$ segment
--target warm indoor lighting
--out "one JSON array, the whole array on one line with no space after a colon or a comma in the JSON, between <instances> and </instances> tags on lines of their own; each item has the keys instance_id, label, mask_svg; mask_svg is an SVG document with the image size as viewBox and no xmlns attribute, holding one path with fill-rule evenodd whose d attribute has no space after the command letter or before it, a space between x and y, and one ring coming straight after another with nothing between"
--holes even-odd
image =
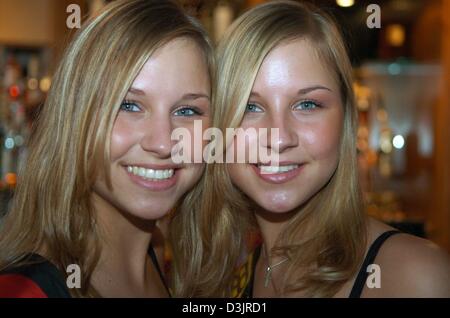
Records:
<instances>
[{"instance_id":1,"label":"warm indoor lighting","mask_svg":"<svg viewBox=\"0 0 450 318\"><path fill-rule=\"evenodd\" d=\"M28 81L28 88L31 90L35 90L37 89L39 84L37 79L35 78L30 78Z\"/></svg>"},{"instance_id":2,"label":"warm indoor lighting","mask_svg":"<svg viewBox=\"0 0 450 318\"><path fill-rule=\"evenodd\" d=\"M383 122L381 123L386 123L388 119L388 114L385 109L378 109L376 114L378 121Z\"/></svg>"},{"instance_id":3,"label":"warm indoor lighting","mask_svg":"<svg viewBox=\"0 0 450 318\"><path fill-rule=\"evenodd\" d=\"M17 175L14 173L7 173L5 176L5 181L7 185L12 186L16 185L17 181Z\"/></svg>"},{"instance_id":4,"label":"warm indoor lighting","mask_svg":"<svg viewBox=\"0 0 450 318\"><path fill-rule=\"evenodd\" d=\"M387 26L386 34L387 38L387 42L392 46L397 47L402 47L405 41L405 29L402 25L398 24L392 24Z\"/></svg>"},{"instance_id":5,"label":"warm indoor lighting","mask_svg":"<svg viewBox=\"0 0 450 318\"><path fill-rule=\"evenodd\" d=\"M336 0L336 2L339 6L344 7L350 7L354 5L354 0Z\"/></svg>"},{"instance_id":6,"label":"warm indoor lighting","mask_svg":"<svg viewBox=\"0 0 450 318\"><path fill-rule=\"evenodd\" d=\"M226 30L231 24L233 20L233 10L231 6L226 4L219 4L214 10L213 14L214 36L215 40L219 40L225 32Z\"/></svg>"},{"instance_id":7,"label":"warm indoor lighting","mask_svg":"<svg viewBox=\"0 0 450 318\"><path fill-rule=\"evenodd\" d=\"M392 149L392 144L390 135L389 131L385 131L381 133L380 138L380 148L382 152L386 154L391 153Z\"/></svg>"},{"instance_id":8,"label":"warm indoor lighting","mask_svg":"<svg viewBox=\"0 0 450 318\"><path fill-rule=\"evenodd\" d=\"M40 84L40 90L44 92L48 92L50 88L51 84L51 79L49 77L45 77L41 79Z\"/></svg>"},{"instance_id":9,"label":"warm indoor lighting","mask_svg":"<svg viewBox=\"0 0 450 318\"><path fill-rule=\"evenodd\" d=\"M396 135L393 139L393 146L397 149L402 149L405 143L404 137L401 135Z\"/></svg>"}]
</instances>

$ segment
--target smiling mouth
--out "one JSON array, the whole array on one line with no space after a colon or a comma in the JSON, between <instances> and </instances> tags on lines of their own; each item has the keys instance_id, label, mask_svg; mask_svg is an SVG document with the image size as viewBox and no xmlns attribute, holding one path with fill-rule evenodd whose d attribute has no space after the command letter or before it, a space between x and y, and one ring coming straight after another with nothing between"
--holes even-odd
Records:
<instances>
[{"instance_id":1,"label":"smiling mouth","mask_svg":"<svg viewBox=\"0 0 450 318\"><path fill-rule=\"evenodd\" d=\"M161 181L170 179L174 176L175 170L176 169L148 169L143 167L135 166L127 166L126 168L128 172L132 174L140 177L146 180L155 181Z\"/></svg>"},{"instance_id":2,"label":"smiling mouth","mask_svg":"<svg viewBox=\"0 0 450 318\"><path fill-rule=\"evenodd\" d=\"M261 174L279 174L288 172L296 169L301 165L297 164L283 165L276 166L264 165L258 164L260 165L255 165L259 170Z\"/></svg>"},{"instance_id":3,"label":"smiling mouth","mask_svg":"<svg viewBox=\"0 0 450 318\"><path fill-rule=\"evenodd\" d=\"M269 164L250 164L253 170L257 176L266 182L274 184L281 184L287 182L296 178L300 174L304 167L305 163L298 164L294 163L282 163L281 165L273 166Z\"/></svg>"}]
</instances>

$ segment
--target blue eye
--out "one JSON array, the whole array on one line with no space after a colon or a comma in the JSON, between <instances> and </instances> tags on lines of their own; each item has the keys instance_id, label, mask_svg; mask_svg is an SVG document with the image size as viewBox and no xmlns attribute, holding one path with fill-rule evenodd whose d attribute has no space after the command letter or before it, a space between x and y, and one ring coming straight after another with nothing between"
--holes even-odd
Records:
<instances>
[{"instance_id":1,"label":"blue eye","mask_svg":"<svg viewBox=\"0 0 450 318\"><path fill-rule=\"evenodd\" d=\"M199 111L194 108L190 107L186 107L179 109L174 112L175 116L180 116L189 117L198 115L202 115L202 112Z\"/></svg>"},{"instance_id":2,"label":"blue eye","mask_svg":"<svg viewBox=\"0 0 450 318\"><path fill-rule=\"evenodd\" d=\"M248 103L246 107L246 108L245 112L254 113L259 113L264 111L258 106L257 105L252 103Z\"/></svg>"},{"instance_id":3,"label":"blue eye","mask_svg":"<svg viewBox=\"0 0 450 318\"><path fill-rule=\"evenodd\" d=\"M137 112L141 111L141 109L136 103L129 101L124 101L120 106L120 110L121 110L129 112Z\"/></svg>"},{"instance_id":4,"label":"blue eye","mask_svg":"<svg viewBox=\"0 0 450 318\"><path fill-rule=\"evenodd\" d=\"M319 103L309 100L305 100L294 106L294 109L303 110L311 110L320 107Z\"/></svg>"}]
</instances>

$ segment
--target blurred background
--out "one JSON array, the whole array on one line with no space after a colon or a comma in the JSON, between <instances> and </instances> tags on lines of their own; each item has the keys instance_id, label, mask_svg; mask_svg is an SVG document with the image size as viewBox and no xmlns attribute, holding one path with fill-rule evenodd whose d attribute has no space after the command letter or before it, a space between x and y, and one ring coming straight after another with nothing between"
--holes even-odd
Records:
<instances>
[{"instance_id":1,"label":"blurred background","mask_svg":"<svg viewBox=\"0 0 450 318\"><path fill-rule=\"evenodd\" d=\"M428 238L450 251L450 17L450 0L392 0L376 1L354 0L315 0L310 1L332 14L340 24L348 45L355 74L354 84L359 112L358 152L360 173L367 204L367 213L412 234ZM51 85L52 76L63 49L76 30L67 28L66 20L73 11L67 12L68 5L75 4L79 6L83 21L110 1L104 0L0 0L0 215L5 212L17 184L17 172L27 153L26 142L29 136L31 124ZM261 0L178 0L186 9L201 20L216 42L232 21L246 10L265 1ZM372 12L367 12L368 4L378 4L381 10L381 27L370 29L366 23Z\"/></svg>"}]
</instances>

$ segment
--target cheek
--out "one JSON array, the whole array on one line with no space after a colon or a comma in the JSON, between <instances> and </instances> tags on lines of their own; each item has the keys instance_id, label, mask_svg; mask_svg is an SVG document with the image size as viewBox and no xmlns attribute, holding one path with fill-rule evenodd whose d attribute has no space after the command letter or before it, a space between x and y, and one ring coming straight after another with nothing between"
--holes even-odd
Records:
<instances>
[{"instance_id":1,"label":"cheek","mask_svg":"<svg viewBox=\"0 0 450 318\"><path fill-rule=\"evenodd\" d=\"M230 163L226 166L228 174L231 180L231 182L239 188L241 188L241 177L244 173L243 169L242 164Z\"/></svg>"},{"instance_id":2,"label":"cheek","mask_svg":"<svg viewBox=\"0 0 450 318\"><path fill-rule=\"evenodd\" d=\"M122 156L136 143L137 139L136 132L137 130L135 124L134 126L128 121L123 118L119 115L114 124L111 135L111 160L113 161L118 158Z\"/></svg>"},{"instance_id":3,"label":"cheek","mask_svg":"<svg viewBox=\"0 0 450 318\"><path fill-rule=\"evenodd\" d=\"M205 166L205 164L201 163L193 163L190 168L191 174L189 178L189 189L198 182L204 172Z\"/></svg>"},{"instance_id":4,"label":"cheek","mask_svg":"<svg viewBox=\"0 0 450 318\"><path fill-rule=\"evenodd\" d=\"M319 160L329 159L333 161L337 160L342 132L342 121L339 117L328 120L325 120L303 128L300 134L304 147L312 159Z\"/></svg>"}]
</instances>

